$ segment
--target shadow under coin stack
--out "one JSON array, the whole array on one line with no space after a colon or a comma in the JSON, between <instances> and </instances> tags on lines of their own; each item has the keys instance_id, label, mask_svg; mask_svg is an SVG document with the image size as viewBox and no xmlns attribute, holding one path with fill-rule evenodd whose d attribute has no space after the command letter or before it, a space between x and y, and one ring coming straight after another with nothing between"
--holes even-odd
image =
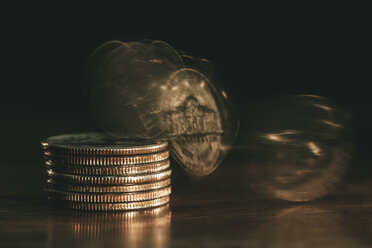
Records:
<instances>
[{"instance_id":1,"label":"shadow under coin stack","mask_svg":"<svg viewBox=\"0 0 372 248\"><path fill-rule=\"evenodd\" d=\"M41 143L44 153L47 178L47 185L46 190L51 204L67 208L81 210L101 211L142 209L160 206L168 203L171 190L171 173L167 141L149 141L117 140L107 135L100 133L81 134L63 135L50 137Z\"/></svg>"}]
</instances>

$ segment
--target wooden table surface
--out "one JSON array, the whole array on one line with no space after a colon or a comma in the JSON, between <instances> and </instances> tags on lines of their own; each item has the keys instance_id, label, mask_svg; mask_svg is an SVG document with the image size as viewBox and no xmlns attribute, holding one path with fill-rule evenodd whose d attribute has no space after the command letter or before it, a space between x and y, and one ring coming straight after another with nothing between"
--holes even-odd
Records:
<instances>
[{"instance_id":1,"label":"wooden table surface","mask_svg":"<svg viewBox=\"0 0 372 248\"><path fill-rule=\"evenodd\" d=\"M0 208L0 247L7 247L286 247L372 247L372 183L367 176L360 180L353 176L345 179L334 192L321 200L305 203L296 203L261 197L255 194L246 187L246 180L237 163L242 155L234 151L213 174L202 180L191 179L173 162L174 171L172 178L173 191L169 208L165 207L147 212L87 213L54 208L48 205L42 190L43 175L41 164L1 164L6 173L1 173Z\"/></svg>"}]
</instances>

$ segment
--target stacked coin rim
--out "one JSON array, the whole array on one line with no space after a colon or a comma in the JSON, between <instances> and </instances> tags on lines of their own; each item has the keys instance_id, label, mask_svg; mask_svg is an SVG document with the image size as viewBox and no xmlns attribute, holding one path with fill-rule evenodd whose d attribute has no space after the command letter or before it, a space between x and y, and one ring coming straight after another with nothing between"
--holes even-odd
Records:
<instances>
[{"instance_id":1,"label":"stacked coin rim","mask_svg":"<svg viewBox=\"0 0 372 248\"><path fill-rule=\"evenodd\" d=\"M49 137L41 143L44 154L47 178L46 183L46 191L51 204L67 208L79 210L98 211L131 210L156 207L169 203L169 198L171 191L171 173L168 146L167 142L163 141L147 142L143 145L132 142L128 145L124 144L108 143L95 145L91 143L77 142L68 143L69 135ZM78 134L70 136L79 142L79 137L86 137L90 138L89 134ZM65 142L50 142L54 139L58 140L65 138Z\"/></svg>"}]
</instances>

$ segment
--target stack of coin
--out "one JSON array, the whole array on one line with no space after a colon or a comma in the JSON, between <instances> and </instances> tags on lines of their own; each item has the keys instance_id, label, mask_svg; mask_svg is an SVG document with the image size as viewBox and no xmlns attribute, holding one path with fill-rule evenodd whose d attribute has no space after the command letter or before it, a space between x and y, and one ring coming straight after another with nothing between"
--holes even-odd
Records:
<instances>
[{"instance_id":1,"label":"stack of coin","mask_svg":"<svg viewBox=\"0 0 372 248\"><path fill-rule=\"evenodd\" d=\"M44 152L47 184L46 189L50 202L59 206L79 210L107 211L114 210L130 210L156 207L168 203L171 191L170 180L171 173L167 141L133 140L118 140L101 133L85 133L79 134L63 135L50 137L41 143Z\"/></svg>"}]
</instances>

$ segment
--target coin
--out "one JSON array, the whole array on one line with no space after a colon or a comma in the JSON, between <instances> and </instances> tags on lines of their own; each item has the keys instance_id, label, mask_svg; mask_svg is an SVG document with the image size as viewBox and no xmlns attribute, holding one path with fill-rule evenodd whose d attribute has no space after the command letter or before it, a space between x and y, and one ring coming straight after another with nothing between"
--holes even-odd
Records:
<instances>
[{"instance_id":1,"label":"coin","mask_svg":"<svg viewBox=\"0 0 372 248\"><path fill-rule=\"evenodd\" d=\"M92 116L96 124L106 131L118 137L135 137L152 138L160 136L163 131L153 120L149 121L142 118L141 113L147 113L151 111L155 113L162 109L150 109L149 106L154 108L157 100L155 97L161 91L170 74L179 69L184 68L184 64L179 54L172 48L168 45L160 46L158 42L130 42L110 41L97 48L88 60L87 69L87 82L89 82L88 93L90 94L91 104ZM177 102L177 98L172 99Z\"/></svg>"},{"instance_id":2,"label":"coin","mask_svg":"<svg viewBox=\"0 0 372 248\"><path fill-rule=\"evenodd\" d=\"M66 155L68 156L62 155L45 155L46 164L47 163L75 165L110 166L114 166L135 164L150 163L165 160L169 158L169 150L162 152L144 155L130 156L110 157L98 156L92 157L94 156L74 156Z\"/></svg>"},{"instance_id":3,"label":"coin","mask_svg":"<svg viewBox=\"0 0 372 248\"><path fill-rule=\"evenodd\" d=\"M57 183L52 180L48 180L47 187L52 189L64 191L75 192L98 193L124 193L129 192L146 191L158 189L163 188L170 185L171 179L169 178L164 180L150 183L142 184L129 185L119 186L99 186L83 185L67 184L63 184Z\"/></svg>"},{"instance_id":4,"label":"coin","mask_svg":"<svg viewBox=\"0 0 372 248\"><path fill-rule=\"evenodd\" d=\"M168 146L168 142L159 140L142 140L132 139L128 140L114 138L104 133L81 133L49 137L41 143L44 152L46 176L46 191L51 204L71 209L104 211L117 210L137 210L162 206L169 203L169 196L171 192L171 173Z\"/></svg>"},{"instance_id":5,"label":"coin","mask_svg":"<svg viewBox=\"0 0 372 248\"><path fill-rule=\"evenodd\" d=\"M149 182L159 181L170 177L171 173L171 169L164 171L156 173L142 175L130 176L89 176L73 175L67 174L57 173L51 170L47 170L48 177L58 182L63 182L80 184L103 185L124 185L137 184Z\"/></svg>"},{"instance_id":6,"label":"coin","mask_svg":"<svg viewBox=\"0 0 372 248\"><path fill-rule=\"evenodd\" d=\"M153 173L161 171L168 169L170 165L169 159L162 161L153 163L149 163L136 165L127 165L119 166L101 167L83 166L65 165L55 165L50 160L47 164L47 169L51 169L55 172L78 175L106 175L119 176L139 174L144 174Z\"/></svg>"},{"instance_id":7,"label":"coin","mask_svg":"<svg viewBox=\"0 0 372 248\"><path fill-rule=\"evenodd\" d=\"M161 138L170 140L170 145L173 156L188 173L195 176L206 176L212 173L221 163L233 146L239 127L239 119L226 92L219 86L212 64L203 59L188 58L189 63L185 65L185 61L172 49L166 49L143 42L130 42L110 41L97 48L90 58L87 67L89 87L87 88L91 98L92 115L97 125L109 133L119 137Z\"/></svg>"},{"instance_id":8,"label":"coin","mask_svg":"<svg viewBox=\"0 0 372 248\"><path fill-rule=\"evenodd\" d=\"M56 201L50 198L49 199L51 204L62 207L72 209L78 210L99 211L104 211L127 210L132 210L146 208L150 208L160 206L165 204L169 202L170 198L169 196L159 198L155 199L146 201L133 202L119 203L84 203L66 202Z\"/></svg>"},{"instance_id":9,"label":"coin","mask_svg":"<svg viewBox=\"0 0 372 248\"><path fill-rule=\"evenodd\" d=\"M118 156L133 155L154 153L162 151L168 147L168 143L166 141L156 140L120 140L103 133L80 133L78 134L70 134L54 136L45 139L41 144L44 150L45 154L49 155L58 154L72 155L89 156Z\"/></svg>"},{"instance_id":10,"label":"coin","mask_svg":"<svg viewBox=\"0 0 372 248\"><path fill-rule=\"evenodd\" d=\"M105 194L92 194L69 192L59 191L51 189L45 189L51 197L56 200L67 201L79 202L90 203L110 203L131 202L142 201L154 199L170 195L171 191L171 187L169 186L164 188L150 191L139 192L133 193L127 193Z\"/></svg>"}]
</instances>

